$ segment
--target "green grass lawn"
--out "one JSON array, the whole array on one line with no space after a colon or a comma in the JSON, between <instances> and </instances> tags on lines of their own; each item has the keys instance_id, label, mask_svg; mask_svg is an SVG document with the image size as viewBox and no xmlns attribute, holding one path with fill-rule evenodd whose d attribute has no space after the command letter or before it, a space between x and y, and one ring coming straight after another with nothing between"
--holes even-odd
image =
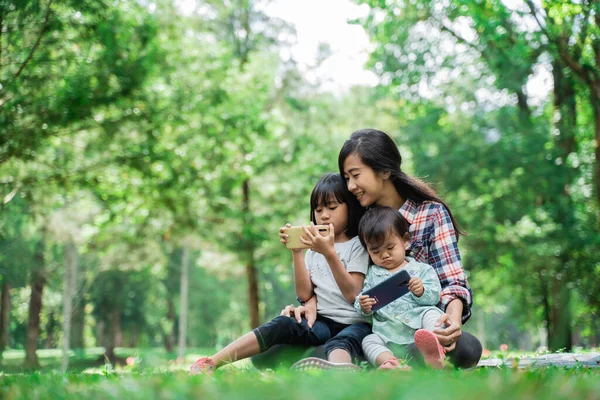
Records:
<instances>
[{"instance_id":1,"label":"green grass lawn","mask_svg":"<svg viewBox=\"0 0 600 400\"><path fill-rule=\"evenodd\" d=\"M65 375L50 367L60 365L59 353L40 354L44 369L36 372L3 372L0 376L0 399L105 399L109 398L134 399L212 399L216 398L237 399L363 399L367 400L398 399L600 399L600 369L570 368L552 368L521 370L503 368L435 371L425 370L401 371L349 373L318 371L295 373L285 370L259 372L248 363L238 363L221 369L213 376L187 376L187 367L196 356L208 353L202 350L193 352L180 364L167 361L169 357L157 350L119 349L119 356L136 356L135 365L115 368L101 365L74 368ZM4 356L4 364L23 360L15 352ZM78 365L97 358L98 352L88 351Z\"/></svg>"}]
</instances>

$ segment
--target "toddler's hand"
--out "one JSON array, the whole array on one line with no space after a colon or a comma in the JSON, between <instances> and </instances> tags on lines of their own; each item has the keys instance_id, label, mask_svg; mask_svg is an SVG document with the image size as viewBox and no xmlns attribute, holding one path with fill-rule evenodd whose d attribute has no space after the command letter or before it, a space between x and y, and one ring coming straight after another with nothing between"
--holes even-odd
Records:
<instances>
[{"instance_id":1,"label":"toddler's hand","mask_svg":"<svg viewBox=\"0 0 600 400\"><path fill-rule=\"evenodd\" d=\"M372 312L372 307L375 303L376 305L376 299L372 298L367 295L363 295L359 296L359 303L363 312L367 314Z\"/></svg>"},{"instance_id":2,"label":"toddler's hand","mask_svg":"<svg viewBox=\"0 0 600 400\"><path fill-rule=\"evenodd\" d=\"M424 289L423 284L421 279L417 277L412 277L409 282L409 289L415 296L420 297L424 294Z\"/></svg>"}]
</instances>

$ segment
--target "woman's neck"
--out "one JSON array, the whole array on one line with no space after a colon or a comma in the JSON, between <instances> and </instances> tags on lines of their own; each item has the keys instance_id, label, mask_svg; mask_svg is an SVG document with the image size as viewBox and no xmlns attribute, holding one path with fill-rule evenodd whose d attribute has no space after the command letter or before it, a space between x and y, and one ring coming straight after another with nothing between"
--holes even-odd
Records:
<instances>
[{"instance_id":1,"label":"woman's neck","mask_svg":"<svg viewBox=\"0 0 600 400\"><path fill-rule=\"evenodd\" d=\"M401 196L398 192L394 184L389 179L385 181L381 198L375 203L379 206L388 206L392 208L397 210L401 208L404 203L406 199Z\"/></svg>"}]
</instances>

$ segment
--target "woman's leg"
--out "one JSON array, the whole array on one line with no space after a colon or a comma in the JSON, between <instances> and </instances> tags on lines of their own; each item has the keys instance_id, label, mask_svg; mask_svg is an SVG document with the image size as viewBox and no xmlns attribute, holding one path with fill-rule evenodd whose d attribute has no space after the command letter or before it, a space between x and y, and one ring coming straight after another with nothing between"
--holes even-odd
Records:
<instances>
[{"instance_id":1,"label":"woman's leg","mask_svg":"<svg viewBox=\"0 0 600 400\"><path fill-rule=\"evenodd\" d=\"M447 355L454 365L459 368L471 368L476 366L480 359L482 354L482 346L480 341L473 335L467 332L463 331L457 342L455 349L451 352L448 352Z\"/></svg>"}]
</instances>

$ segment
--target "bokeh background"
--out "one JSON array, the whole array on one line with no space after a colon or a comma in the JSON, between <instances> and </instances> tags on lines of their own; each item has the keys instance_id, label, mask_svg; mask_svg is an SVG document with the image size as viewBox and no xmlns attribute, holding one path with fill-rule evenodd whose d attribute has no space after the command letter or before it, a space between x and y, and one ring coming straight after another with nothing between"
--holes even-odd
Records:
<instances>
[{"instance_id":1,"label":"bokeh background","mask_svg":"<svg viewBox=\"0 0 600 400\"><path fill-rule=\"evenodd\" d=\"M114 348L160 348L173 358L198 348L215 349L280 313L280 308L295 301L291 255L278 241L279 226L308 223L310 191L321 173L337 170L337 154L344 140L356 129L372 126L390 133L400 145L404 170L435 184L468 234L459 244L475 300L473 316L464 328L478 336L487 349L510 348L524 351L590 349L600 343L600 166L600 5L591 1L448 0L288 1L47 0L31 1L1 0L0 13L0 352L23 351L22 366L37 368L41 349L58 349L75 356L99 347L112 362L120 361Z\"/></svg>"}]
</instances>

